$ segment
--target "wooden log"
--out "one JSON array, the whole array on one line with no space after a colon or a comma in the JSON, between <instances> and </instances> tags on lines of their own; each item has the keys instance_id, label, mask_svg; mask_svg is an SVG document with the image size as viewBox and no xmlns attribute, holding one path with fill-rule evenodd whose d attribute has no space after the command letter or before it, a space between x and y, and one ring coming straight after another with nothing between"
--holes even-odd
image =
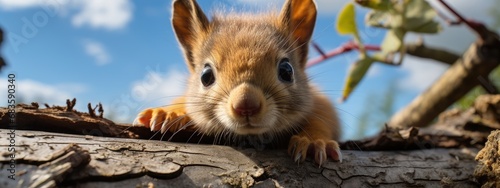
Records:
<instances>
[{"instance_id":1,"label":"wooden log","mask_svg":"<svg viewBox=\"0 0 500 188\"><path fill-rule=\"evenodd\" d=\"M475 170L474 175L478 181L482 184L482 187L487 188L500 187L500 130L493 131L489 136L484 148L477 154L476 159L480 162Z\"/></svg>"},{"instance_id":2,"label":"wooden log","mask_svg":"<svg viewBox=\"0 0 500 188\"><path fill-rule=\"evenodd\" d=\"M15 152L11 153L6 149L0 150L1 172L0 183L1 187L27 187L36 181L55 182L51 184L37 184L64 187L173 187L227 187L231 186L246 187L250 186L261 187L364 187L371 186L392 187L411 186L426 187L445 186L476 187L477 185L472 179L473 170L476 165L474 158L478 149L439 149L404 151L381 151L369 152L349 150L343 151L344 162L327 161L322 168L309 161L296 165L284 150L234 148L225 146L188 144L150 140L98 137L34 131L15 130ZM8 142L11 130L7 129L0 129L0 145L7 149L12 143ZM9 169L15 169L15 181L8 178ZM10 161L13 153L15 162L13 167ZM45 172L44 177L36 176L41 172ZM91 160L85 160L88 154Z\"/></svg>"}]
</instances>

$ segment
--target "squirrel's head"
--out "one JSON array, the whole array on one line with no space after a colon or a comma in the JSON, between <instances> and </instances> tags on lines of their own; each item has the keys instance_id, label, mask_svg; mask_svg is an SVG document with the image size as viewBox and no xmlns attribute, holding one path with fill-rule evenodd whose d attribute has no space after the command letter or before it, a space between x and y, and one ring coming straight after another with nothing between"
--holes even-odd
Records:
<instances>
[{"instance_id":1,"label":"squirrel's head","mask_svg":"<svg viewBox=\"0 0 500 188\"><path fill-rule=\"evenodd\" d=\"M186 94L186 112L203 133L233 133L238 135L274 133L295 128L303 122L312 105L312 95L305 69L309 43L315 23L316 15L316 7L313 0L287 0L280 13L256 14L258 15L243 14L215 15L210 21L194 0L175 0L173 4L173 15L172 22L177 38L183 49L190 74L188 90Z\"/></svg>"}]
</instances>

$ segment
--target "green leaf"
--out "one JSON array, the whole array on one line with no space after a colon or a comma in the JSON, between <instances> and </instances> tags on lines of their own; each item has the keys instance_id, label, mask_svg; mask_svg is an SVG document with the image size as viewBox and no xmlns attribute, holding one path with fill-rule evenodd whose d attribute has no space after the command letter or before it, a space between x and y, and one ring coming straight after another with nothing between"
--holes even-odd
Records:
<instances>
[{"instance_id":1,"label":"green leaf","mask_svg":"<svg viewBox=\"0 0 500 188\"><path fill-rule=\"evenodd\" d=\"M438 22L434 21L434 19L437 15L437 13L427 1L423 0L410 0L406 6L405 18L404 27L407 31L410 31L420 33L435 33L440 32L441 28Z\"/></svg>"},{"instance_id":2,"label":"green leaf","mask_svg":"<svg viewBox=\"0 0 500 188\"><path fill-rule=\"evenodd\" d=\"M384 39L381 46L382 52L386 54L391 53L395 53L393 52L399 51L403 43L403 40L406 33L404 30L400 29L390 29L392 30L388 30Z\"/></svg>"},{"instance_id":3,"label":"green leaf","mask_svg":"<svg viewBox=\"0 0 500 188\"><path fill-rule=\"evenodd\" d=\"M368 13L367 14L365 18L365 22L370 26L384 28L390 28L390 25L388 24L388 20L391 16L391 14L387 12L383 11L379 11L373 10Z\"/></svg>"},{"instance_id":4,"label":"green leaf","mask_svg":"<svg viewBox=\"0 0 500 188\"><path fill-rule=\"evenodd\" d=\"M373 59L368 56L362 56L362 58L357 60L351 67L348 74L346 81L344 85L342 100L346 100L350 94L365 75L375 60Z\"/></svg>"},{"instance_id":5,"label":"green leaf","mask_svg":"<svg viewBox=\"0 0 500 188\"><path fill-rule=\"evenodd\" d=\"M436 33L440 32L442 29L439 23L432 20L424 23L423 24L419 18L411 18L406 20L406 28L409 32L410 31L418 33L430 33L428 34Z\"/></svg>"},{"instance_id":6,"label":"green leaf","mask_svg":"<svg viewBox=\"0 0 500 188\"><path fill-rule=\"evenodd\" d=\"M381 10L383 11L391 9L393 6L392 0L355 0L355 2L364 7L370 8L376 10Z\"/></svg>"},{"instance_id":7,"label":"green leaf","mask_svg":"<svg viewBox=\"0 0 500 188\"><path fill-rule=\"evenodd\" d=\"M336 28L339 34L350 34L357 35L357 28L355 20L355 8L353 3L349 3L344 6L344 7L340 12L337 18L337 21Z\"/></svg>"},{"instance_id":8,"label":"green leaf","mask_svg":"<svg viewBox=\"0 0 500 188\"><path fill-rule=\"evenodd\" d=\"M430 21L434 19L437 15L437 13L427 1L423 0L410 0L406 6L406 10L405 15L408 18L421 18L426 21Z\"/></svg>"}]
</instances>

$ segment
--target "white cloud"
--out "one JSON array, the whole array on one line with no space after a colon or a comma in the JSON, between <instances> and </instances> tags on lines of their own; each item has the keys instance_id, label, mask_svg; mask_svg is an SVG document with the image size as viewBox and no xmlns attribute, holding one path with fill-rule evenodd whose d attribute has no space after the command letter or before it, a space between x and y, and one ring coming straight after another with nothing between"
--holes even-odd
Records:
<instances>
[{"instance_id":1,"label":"white cloud","mask_svg":"<svg viewBox=\"0 0 500 188\"><path fill-rule=\"evenodd\" d=\"M50 11L51 15L54 11L60 15L64 15L68 12L71 12L71 16L72 24L77 27L88 26L92 28L101 28L110 30L114 30L123 28L131 21L133 14L133 6L131 0L0 0L0 9L9 10L14 10L30 8L41 8L42 11Z\"/></svg>"},{"instance_id":2,"label":"white cloud","mask_svg":"<svg viewBox=\"0 0 500 188\"><path fill-rule=\"evenodd\" d=\"M410 56L405 56L405 59L400 68L406 73L405 77L398 81L398 86L403 89L411 90L420 92L426 89L440 77L443 72L447 70L448 65L430 60L426 59L418 58Z\"/></svg>"},{"instance_id":3,"label":"white cloud","mask_svg":"<svg viewBox=\"0 0 500 188\"><path fill-rule=\"evenodd\" d=\"M66 99L71 99L76 97L75 95L83 92L88 89L82 84L68 83L52 85L32 80L26 79L24 80L16 80L16 103L24 102L23 103L39 102L41 104L46 103L50 105L54 104L61 105L65 104ZM1 90L0 97L6 99L7 97L6 87ZM7 100L1 101L0 105L5 106L7 101ZM0 79L0 83L7 83L7 79Z\"/></svg>"},{"instance_id":4,"label":"white cloud","mask_svg":"<svg viewBox=\"0 0 500 188\"><path fill-rule=\"evenodd\" d=\"M282 0L276 0L272 1L266 0L235 0L237 1L229 0L225 0L228 2L232 4L233 5L248 5L253 7L251 8L260 8L256 10L266 10L270 8L272 9L270 10L275 10L275 8L281 8L283 4L286 1Z\"/></svg>"},{"instance_id":5,"label":"white cloud","mask_svg":"<svg viewBox=\"0 0 500 188\"><path fill-rule=\"evenodd\" d=\"M255 5L259 6L263 5L266 5L270 3L270 1L268 0L238 0L239 3L241 3ZM283 0L280 0L279 3L281 4L282 4ZM272 2L274 3L278 3L278 2Z\"/></svg>"},{"instance_id":6,"label":"white cloud","mask_svg":"<svg viewBox=\"0 0 500 188\"><path fill-rule=\"evenodd\" d=\"M60 5L67 4L68 0L0 0L0 7L3 9L10 10L26 8L30 8L39 6L52 5Z\"/></svg>"},{"instance_id":7,"label":"white cloud","mask_svg":"<svg viewBox=\"0 0 500 188\"><path fill-rule=\"evenodd\" d=\"M127 0L86 0L84 1L80 1L78 4L83 7L80 12L75 15L72 19L72 23L76 26L79 27L83 25L88 25L94 28L101 28L110 29L110 30L123 28L130 21L132 17L132 3Z\"/></svg>"},{"instance_id":8,"label":"white cloud","mask_svg":"<svg viewBox=\"0 0 500 188\"><path fill-rule=\"evenodd\" d=\"M105 48L102 44L96 41L91 40L87 40L83 43L85 50L85 52L90 56L94 58L97 64L98 65L103 66L101 65L105 65L111 62L111 58L109 54Z\"/></svg>"},{"instance_id":9,"label":"white cloud","mask_svg":"<svg viewBox=\"0 0 500 188\"><path fill-rule=\"evenodd\" d=\"M145 107L150 107L161 106L169 104L174 98L184 94L187 82L187 75L177 70L170 70L166 73L157 70L148 72L143 79L133 82L132 87L131 93L133 98L137 101L142 101L142 104L146 105Z\"/></svg>"},{"instance_id":10,"label":"white cloud","mask_svg":"<svg viewBox=\"0 0 500 188\"><path fill-rule=\"evenodd\" d=\"M3 9L10 9L23 8L30 7L38 5L43 4L43 1L41 0L26 0L22 1L16 0L0 0L0 4Z\"/></svg>"},{"instance_id":11,"label":"white cloud","mask_svg":"<svg viewBox=\"0 0 500 188\"><path fill-rule=\"evenodd\" d=\"M318 11L318 14L323 15L330 15L335 14L348 2L350 2L350 0L315 0ZM276 7L281 7L285 1L283 0L274 1L264 0L239 0L236 2L248 5L263 7L271 6L271 7L275 6Z\"/></svg>"},{"instance_id":12,"label":"white cloud","mask_svg":"<svg viewBox=\"0 0 500 188\"><path fill-rule=\"evenodd\" d=\"M116 122L131 123L139 112L147 108L163 106L170 104L172 100L184 94L187 83L187 74L175 69L171 69L167 71L160 71L158 65L155 70L151 70L151 67L145 67L149 71L142 79L132 82L130 91L114 98L109 104L104 106L106 111L108 111L108 116Z\"/></svg>"}]
</instances>

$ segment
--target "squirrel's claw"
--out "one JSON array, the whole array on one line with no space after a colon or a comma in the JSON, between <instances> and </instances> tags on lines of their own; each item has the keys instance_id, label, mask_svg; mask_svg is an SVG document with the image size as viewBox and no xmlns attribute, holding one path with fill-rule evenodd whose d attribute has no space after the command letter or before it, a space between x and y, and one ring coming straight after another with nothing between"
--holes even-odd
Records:
<instances>
[{"instance_id":1,"label":"squirrel's claw","mask_svg":"<svg viewBox=\"0 0 500 188\"><path fill-rule=\"evenodd\" d=\"M305 160L307 156L313 157L315 162L320 166L321 166L326 162L328 158L335 160L342 161L342 155L339 146L337 142L333 140L318 139L311 141L308 137L304 136L294 135L290 140L288 150L289 154L294 158L294 162L301 162Z\"/></svg>"},{"instance_id":2,"label":"squirrel's claw","mask_svg":"<svg viewBox=\"0 0 500 188\"><path fill-rule=\"evenodd\" d=\"M133 123L134 126L138 126L140 125L144 126L152 131L161 131L161 133L165 133L166 131L175 132L182 128L185 128L185 124L187 124L190 120L188 116L187 117L185 112L178 108L161 107L159 108L153 108L147 109L141 112L136 118Z\"/></svg>"}]
</instances>

